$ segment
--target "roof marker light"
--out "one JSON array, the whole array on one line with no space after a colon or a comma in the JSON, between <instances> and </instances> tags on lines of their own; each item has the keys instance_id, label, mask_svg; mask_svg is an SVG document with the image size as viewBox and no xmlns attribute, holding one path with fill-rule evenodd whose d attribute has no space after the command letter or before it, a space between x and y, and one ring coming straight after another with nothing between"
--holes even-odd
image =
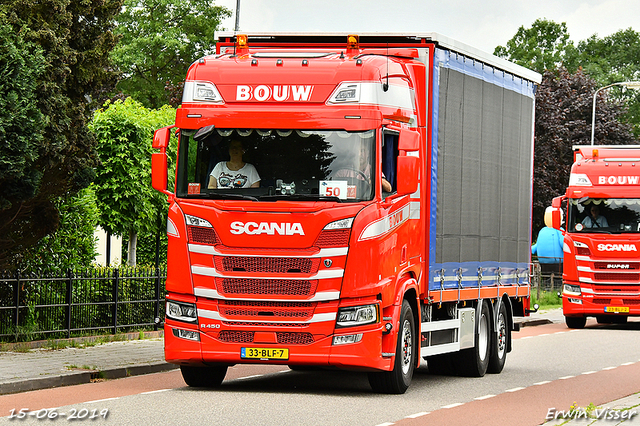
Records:
<instances>
[{"instance_id":1,"label":"roof marker light","mask_svg":"<svg viewBox=\"0 0 640 426\"><path fill-rule=\"evenodd\" d=\"M237 37L236 44L237 48L241 49L245 49L248 48L248 36L245 34L238 34Z\"/></svg>"},{"instance_id":2,"label":"roof marker light","mask_svg":"<svg viewBox=\"0 0 640 426\"><path fill-rule=\"evenodd\" d=\"M358 49L359 47L359 36L357 35L348 35L347 46L348 49Z\"/></svg>"}]
</instances>

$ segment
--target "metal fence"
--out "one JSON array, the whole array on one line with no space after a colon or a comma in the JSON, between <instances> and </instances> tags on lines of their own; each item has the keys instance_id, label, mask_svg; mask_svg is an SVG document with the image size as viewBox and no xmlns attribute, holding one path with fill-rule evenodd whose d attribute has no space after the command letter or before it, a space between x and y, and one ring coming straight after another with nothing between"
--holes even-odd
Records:
<instances>
[{"instance_id":1,"label":"metal fence","mask_svg":"<svg viewBox=\"0 0 640 426\"><path fill-rule=\"evenodd\" d=\"M106 267L81 270L69 270L59 274L17 273L0 273L0 340L33 340L45 337L65 337L99 331L115 333L134 329L149 328L157 329L164 320L164 302L166 269L129 267L115 268Z\"/></svg>"}]
</instances>

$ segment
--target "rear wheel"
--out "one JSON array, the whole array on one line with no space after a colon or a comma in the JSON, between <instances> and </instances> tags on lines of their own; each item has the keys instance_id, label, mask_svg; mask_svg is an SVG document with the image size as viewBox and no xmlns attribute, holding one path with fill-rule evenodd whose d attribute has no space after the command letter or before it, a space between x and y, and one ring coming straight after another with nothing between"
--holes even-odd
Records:
<instances>
[{"instance_id":1,"label":"rear wheel","mask_svg":"<svg viewBox=\"0 0 640 426\"><path fill-rule=\"evenodd\" d=\"M510 336L510 332L508 324L506 304L500 303L496 324L496 333L492 333L491 346L491 350L487 372L494 374L500 373L503 369L506 361L508 343Z\"/></svg>"},{"instance_id":2,"label":"rear wheel","mask_svg":"<svg viewBox=\"0 0 640 426\"><path fill-rule=\"evenodd\" d=\"M409 386L416 366L417 352L420 349L415 345L416 337L415 322L412 309L408 301L404 299L402 307L400 319L394 366L394 370L387 372L383 372L369 373L368 377L371 386L373 390L380 393L395 394L401 394L405 392Z\"/></svg>"},{"instance_id":3,"label":"rear wheel","mask_svg":"<svg viewBox=\"0 0 640 426\"><path fill-rule=\"evenodd\" d=\"M180 366L181 373L186 384L191 387L207 387L212 388L220 386L226 374L228 366L224 365L219 366L200 367L192 366Z\"/></svg>"},{"instance_id":4,"label":"rear wheel","mask_svg":"<svg viewBox=\"0 0 640 426\"><path fill-rule=\"evenodd\" d=\"M587 318L583 316L581 317L565 317L565 321L568 328L577 329L581 329L585 327Z\"/></svg>"},{"instance_id":5,"label":"rear wheel","mask_svg":"<svg viewBox=\"0 0 640 426\"><path fill-rule=\"evenodd\" d=\"M475 344L473 348L466 349L459 352L457 357L456 368L460 375L472 377L482 377L487 371L490 355L490 343L491 339L490 332L490 310L487 302L482 302L480 314L477 318L475 340Z\"/></svg>"}]
</instances>

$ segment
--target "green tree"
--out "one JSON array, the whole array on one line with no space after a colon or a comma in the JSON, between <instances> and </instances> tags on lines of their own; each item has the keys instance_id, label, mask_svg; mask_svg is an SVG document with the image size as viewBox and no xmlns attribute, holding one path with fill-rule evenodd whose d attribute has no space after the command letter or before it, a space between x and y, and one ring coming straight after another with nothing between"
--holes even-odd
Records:
<instances>
[{"instance_id":1,"label":"green tree","mask_svg":"<svg viewBox=\"0 0 640 426\"><path fill-rule=\"evenodd\" d=\"M25 270L38 270L44 273L54 273L68 269L88 267L95 261L96 254L94 231L97 225L99 211L98 213L94 191L86 187L74 196L60 197L53 202L58 209L60 217L60 225L56 232L43 238L34 246L20 253L20 269Z\"/></svg>"},{"instance_id":2,"label":"green tree","mask_svg":"<svg viewBox=\"0 0 640 426\"><path fill-rule=\"evenodd\" d=\"M3 146L0 162L0 260L0 269L14 266L16 255L57 229L60 221L56 200L76 193L90 183L94 176L93 168L96 164L95 140L86 125L95 99L99 99L114 87L117 78L108 59L109 52L117 42L111 31L114 17L121 7L122 0L0 0L0 57L0 109L3 115L0 124L0 142ZM14 105L8 105L17 95L21 100Z\"/></svg>"},{"instance_id":3,"label":"green tree","mask_svg":"<svg viewBox=\"0 0 640 426\"><path fill-rule=\"evenodd\" d=\"M195 60L214 51L215 42L214 32L220 28L221 21L231 15L231 11L221 6L215 6L211 0L126 0L123 10L118 17L117 33L121 35L120 41L112 55L114 61L123 73L123 78L118 85L118 89L150 108L157 108L170 102L170 96L165 90L165 85L177 85L184 80L188 67Z\"/></svg>"},{"instance_id":4,"label":"green tree","mask_svg":"<svg viewBox=\"0 0 640 426\"><path fill-rule=\"evenodd\" d=\"M90 126L98 140L98 148L101 165L97 170L94 185L100 215L99 224L109 233L126 237L128 241L128 263L135 266L137 238L138 233L148 234L157 231L159 215L166 214L166 198L151 187L151 168L152 140L155 129L172 124L175 119L175 110L167 105L157 110L150 110L130 97L123 101L107 102L104 107L96 112Z\"/></svg>"},{"instance_id":5,"label":"green tree","mask_svg":"<svg viewBox=\"0 0 640 426\"><path fill-rule=\"evenodd\" d=\"M566 23L559 24L545 19L537 19L530 28L520 27L513 38L509 40L505 46L497 46L494 51L494 55L504 58L527 68L543 73L547 70L553 70L562 64L567 51L573 50L573 43L569 38Z\"/></svg>"},{"instance_id":6,"label":"green tree","mask_svg":"<svg viewBox=\"0 0 640 426\"><path fill-rule=\"evenodd\" d=\"M593 94L597 87L596 81L587 76L580 70L570 74L566 69L562 68L556 71L546 71L536 93L536 106L534 170L533 219L533 237L544 225L544 209L551 204L552 198L564 194L569 180L570 168L573 162L572 145L590 145ZM598 94L598 105L596 112L595 144L619 145L627 143L632 138L630 125L622 123L618 118L625 112L624 103L610 99L609 94L605 91Z\"/></svg>"},{"instance_id":7,"label":"green tree","mask_svg":"<svg viewBox=\"0 0 640 426\"><path fill-rule=\"evenodd\" d=\"M579 42L576 49L569 52L565 61L567 68L573 72L580 68L588 75L598 82L598 86L602 87L615 82L632 81L640 81L640 33L630 28L625 30L621 30L611 35L601 38L594 34L586 40ZM610 93L614 98L627 101L628 109L627 113L622 116L623 120L631 123L634 127L634 134L640 138L640 91L632 90L609 89Z\"/></svg>"}]
</instances>

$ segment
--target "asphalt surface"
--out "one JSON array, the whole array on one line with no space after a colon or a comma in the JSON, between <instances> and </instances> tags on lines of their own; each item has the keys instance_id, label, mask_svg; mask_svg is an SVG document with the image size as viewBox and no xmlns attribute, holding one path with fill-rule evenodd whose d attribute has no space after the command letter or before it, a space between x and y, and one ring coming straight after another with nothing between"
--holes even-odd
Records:
<instances>
[{"instance_id":1,"label":"asphalt surface","mask_svg":"<svg viewBox=\"0 0 640 426\"><path fill-rule=\"evenodd\" d=\"M63 349L50 349L41 342L11 346L5 345L0 354L0 395L86 383L96 380L114 379L171 370L179 367L165 362L162 332L146 333L144 340L137 335L129 335L130 340L84 346L76 341L74 346ZM531 314L529 318L515 318L522 327L565 322L560 308ZM640 422L640 392L617 401L613 401L605 407L611 410L626 410L629 414L636 411L636 415L632 417L631 422ZM585 424L585 418L578 418L576 413L576 418L555 419L546 424ZM590 419L589 425L612 424L612 420L602 415L602 419Z\"/></svg>"}]
</instances>

